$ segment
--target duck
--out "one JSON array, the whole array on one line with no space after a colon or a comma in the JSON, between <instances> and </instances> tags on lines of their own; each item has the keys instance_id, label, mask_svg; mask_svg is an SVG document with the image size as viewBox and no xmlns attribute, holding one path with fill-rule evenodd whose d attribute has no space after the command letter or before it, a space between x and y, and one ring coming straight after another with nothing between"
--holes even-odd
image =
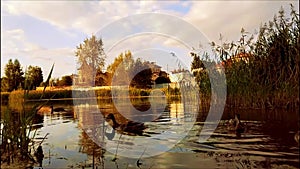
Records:
<instances>
[{"instance_id":1,"label":"duck","mask_svg":"<svg viewBox=\"0 0 300 169\"><path fill-rule=\"evenodd\" d=\"M233 131L235 131L236 136L239 138L241 137L241 134L245 132L245 130L246 126L240 121L240 114L235 114L235 118L234 119L230 119L228 122L228 130Z\"/></svg>"},{"instance_id":2,"label":"duck","mask_svg":"<svg viewBox=\"0 0 300 169\"><path fill-rule=\"evenodd\" d=\"M116 120L115 116L111 113L107 115L105 119L110 122L113 129L118 131L120 133L128 135L143 135L143 131L147 128L144 124L145 123L141 123L132 121L128 121L127 124L119 124Z\"/></svg>"}]
</instances>

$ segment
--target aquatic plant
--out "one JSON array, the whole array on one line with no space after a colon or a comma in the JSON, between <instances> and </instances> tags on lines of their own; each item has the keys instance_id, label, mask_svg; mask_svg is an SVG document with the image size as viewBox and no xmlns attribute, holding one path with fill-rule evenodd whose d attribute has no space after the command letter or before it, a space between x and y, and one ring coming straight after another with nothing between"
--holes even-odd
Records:
<instances>
[{"instance_id":1,"label":"aquatic plant","mask_svg":"<svg viewBox=\"0 0 300 169\"><path fill-rule=\"evenodd\" d=\"M32 149L35 153L35 148L36 144L41 145L41 144L34 141L36 134L36 130L33 125L34 119L37 115L37 111L48 101L42 103L38 103L34 105L28 105L27 103L29 94L29 90L20 90L10 93L9 102L1 120L2 127L1 130L1 136L2 140L1 147L1 159L8 164L13 163L16 161L27 161L36 162L32 155ZM53 65L46 81L42 95L39 98L42 99L46 88L52 73L54 66ZM30 85L25 83L25 86Z\"/></svg>"},{"instance_id":2,"label":"aquatic plant","mask_svg":"<svg viewBox=\"0 0 300 169\"><path fill-rule=\"evenodd\" d=\"M271 21L262 25L258 33L257 39L243 28L241 30L241 38L236 42L224 42L221 34L220 37L220 44L211 43L212 48L215 52L217 57L221 61L214 64L224 66L225 70L227 86L227 106L233 107L254 108L274 108L299 109L299 94L300 50L300 26L299 15L291 4L290 17L286 17L283 8L280 9L277 16ZM207 73L208 71L204 66L203 62L213 63L204 56L201 59L197 54L191 53L194 59L191 68L198 83L202 100L209 98L211 92L209 78Z\"/></svg>"}]
</instances>

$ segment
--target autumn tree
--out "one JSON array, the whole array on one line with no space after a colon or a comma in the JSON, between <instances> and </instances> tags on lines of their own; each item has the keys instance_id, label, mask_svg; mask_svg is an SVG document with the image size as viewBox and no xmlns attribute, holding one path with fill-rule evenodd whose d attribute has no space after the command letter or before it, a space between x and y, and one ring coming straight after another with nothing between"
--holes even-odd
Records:
<instances>
[{"instance_id":1,"label":"autumn tree","mask_svg":"<svg viewBox=\"0 0 300 169\"><path fill-rule=\"evenodd\" d=\"M113 85L125 85L129 82L129 78L133 64L134 64L134 60L130 51L126 51L125 53L121 53L117 58L116 57L113 63L109 65L107 69L108 73L110 73Z\"/></svg>"},{"instance_id":2,"label":"autumn tree","mask_svg":"<svg viewBox=\"0 0 300 169\"><path fill-rule=\"evenodd\" d=\"M8 79L7 77L2 77L0 83L1 81L1 92L5 92L9 90Z\"/></svg>"},{"instance_id":3,"label":"autumn tree","mask_svg":"<svg viewBox=\"0 0 300 169\"><path fill-rule=\"evenodd\" d=\"M83 43L82 43L78 46L77 47L75 54L76 55L79 66L79 77L81 80L85 85L94 86L95 84L95 79L96 71L98 68L102 69L104 65L105 59L105 54L103 46L103 42L101 38L99 40L94 34L92 37L85 39Z\"/></svg>"}]
</instances>

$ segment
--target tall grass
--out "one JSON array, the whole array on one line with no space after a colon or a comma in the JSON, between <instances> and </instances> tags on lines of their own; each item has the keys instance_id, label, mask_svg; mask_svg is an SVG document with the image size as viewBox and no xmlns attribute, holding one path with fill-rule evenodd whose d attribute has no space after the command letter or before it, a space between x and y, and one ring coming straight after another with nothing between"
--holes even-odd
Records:
<instances>
[{"instance_id":1,"label":"tall grass","mask_svg":"<svg viewBox=\"0 0 300 169\"><path fill-rule=\"evenodd\" d=\"M243 28L241 31L241 37L239 41L235 42L223 42L221 37L221 45L212 42L212 47L216 54L221 60L220 64L224 65L227 84L227 105L231 107L256 108L274 108L299 109L299 90L300 38L300 27L299 14L295 11L293 6L291 5L290 17L286 17L284 9L280 9L277 16L271 21L262 25L258 34L257 40L254 40L254 36L248 33ZM200 73L196 73L196 79L199 85L202 97L209 96L210 90L209 79L207 76L207 69L204 68ZM194 69L201 67L201 62L198 56L194 56L192 67Z\"/></svg>"},{"instance_id":2,"label":"tall grass","mask_svg":"<svg viewBox=\"0 0 300 169\"><path fill-rule=\"evenodd\" d=\"M23 161L27 163L36 161L32 155L32 150L35 151L35 144L34 139L36 134L36 130L33 126L34 119L37 114L37 112L43 105L43 103L41 104L30 105L26 104L29 97L29 90L25 90L23 91L19 90L10 93L7 107L3 113L1 123L3 127L1 131L1 136L2 140L1 147L1 159L8 164L18 161L18 162ZM53 64L45 85L46 84L49 82L54 66ZM40 97L42 99L45 91L46 85ZM29 85L25 83L25 86Z\"/></svg>"},{"instance_id":3,"label":"tall grass","mask_svg":"<svg viewBox=\"0 0 300 169\"><path fill-rule=\"evenodd\" d=\"M38 90L34 90L28 91L26 95L27 101L39 100L42 98L41 97L46 100L49 99L61 99L82 98L88 98L92 97L103 98L111 98L112 96L111 89L97 89L93 90L93 89L88 91L74 90L76 91L68 90L52 90L54 91L48 90L44 91ZM24 93L22 90L18 90L10 93L3 93L2 96L3 100L11 105L15 105L15 106L19 111L22 106L22 104L17 100L22 100L24 97ZM152 90L153 89L151 89L130 88L129 91L129 96L132 97L145 97L149 96ZM164 88L158 88L162 91L163 91L168 98L175 98L181 95L179 88L172 88L166 87ZM117 90L121 90L123 89L119 89Z\"/></svg>"}]
</instances>

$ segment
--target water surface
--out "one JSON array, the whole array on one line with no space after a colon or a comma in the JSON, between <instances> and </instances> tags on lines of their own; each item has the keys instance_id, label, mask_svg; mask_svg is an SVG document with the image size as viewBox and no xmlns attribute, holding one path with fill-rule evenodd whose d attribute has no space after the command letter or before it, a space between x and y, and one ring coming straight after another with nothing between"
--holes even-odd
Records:
<instances>
[{"instance_id":1,"label":"water surface","mask_svg":"<svg viewBox=\"0 0 300 169\"><path fill-rule=\"evenodd\" d=\"M49 133L42 144L44 155L43 166L47 168L92 168L93 166L99 168L269 168L267 167L275 168L278 166L298 168L299 164L299 149L298 145L294 139L294 135L299 127L298 120L298 114L295 112L284 112L276 110L265 111L248 109L249 110L226 109L221 120L213 134L208 131L201 131L206 115L202 114L198 115L195 122L191 118L189 122L186 117L191 116L186 108L179 102L171 102L160 114L154 121L144 123L149 127L145 130L146 136L127 136L117 133L111 141L106 138L106 149L100 147L98 143L89 133L86 126L94 126L95 117L99 115L116 111L111 102L101 102L101 105L87 105L85 104L73 106L72 102L61 102L57 101L52 103L55 107L63 107L66 109L73 110L68 113L44 114L37 117L35 121L37 130L37 134L36 141L41 141L43 137ZM233 113L238 111L241 114L242 122L247 125L247 130L243 133L241 138L237 138L233 132L228 131L227 126L227 120L233 117ZM98 108L100 112L95 112L96 116L90 117L86 115L88 108L94 106ZM211 135L207 142L199 143L199 133ZM140 110L149 108L149 103L141 101L135 107ZM131 149L130 153L135 153L136 158L126 158L126 148ZM112 130L106 122L104 122L108 133ZM139 149L139 147L145 147L145 144L148 149ZM182 133L186 133L184 137L179 137ZM155 151L157 155L151 156ZM152 115L157 117L157 112ZM164 152L161 150L169 150Z\"/></svg>"}]
</instances>

